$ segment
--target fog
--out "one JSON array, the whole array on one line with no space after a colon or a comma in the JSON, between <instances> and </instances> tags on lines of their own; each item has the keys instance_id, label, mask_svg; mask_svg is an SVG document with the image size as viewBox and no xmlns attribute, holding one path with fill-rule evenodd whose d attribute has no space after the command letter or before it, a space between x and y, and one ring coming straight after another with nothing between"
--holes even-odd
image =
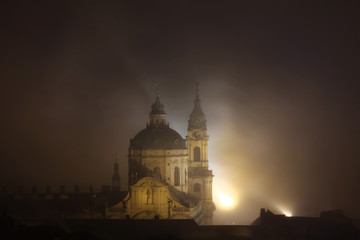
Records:
<instances>
[{"instance_id":1,"label":"fog","mask_svg":"<svg viewBox=\"0 0 360 240\"><path fill-rule=\"evenodd\" d=\"M359 123L360 117L358 92L359 38L357 31L358 17L351 3L345 4L266 3L242 4L192 4L186 2L170 3L93 2L75 3L70 1L61 3L26 3L5 6L1 21L3 26L1 72L2 90L0 107L4 110L1 119L1 185L39 185L41 189L48 185L81 185L84 189L91 184L97 186L110 183L115 152L119 153L122 190L127 190L127 153L130 139L146 126L156 90L155 84L160 82L160 92L170 126L185 137L188 117L192 109L196 82L200 82L200 95L208 126L210 167L214 173L215 224L249 224L258 217L261 206L278 213L289 212L293 215L318 216L322 210L342 208L348 216L360 216L359 200ZM234 207L228 210L220 208L218 195L221 190L234 200Z\"/></svg>"}]
</instances>

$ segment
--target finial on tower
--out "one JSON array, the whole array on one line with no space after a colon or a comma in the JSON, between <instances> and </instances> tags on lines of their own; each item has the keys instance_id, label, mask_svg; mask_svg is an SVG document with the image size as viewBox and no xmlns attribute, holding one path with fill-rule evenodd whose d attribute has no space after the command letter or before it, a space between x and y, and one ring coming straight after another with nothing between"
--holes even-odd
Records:
<instances>
[{"instance_id":1,"label":"finial on tower","mask_svg":"<svg viewBox=\"0 0 360 240\"><path fill-rule=\"evenodd\" d=\"M195 98L195 101L200 101L199 94L199 82L196 82Z\"/></svg>"},{"instance_id":2,"label":"finial on tower","mask_svg":"<svg viewBox=\"0 0 360 240\"><path fill-rule=\"evenodd\" d=\"M155 84L156 88L156 96L159 97L160 95L159 91L159 87L160 83L157 83Z\"/></svg>"}]
</instances>

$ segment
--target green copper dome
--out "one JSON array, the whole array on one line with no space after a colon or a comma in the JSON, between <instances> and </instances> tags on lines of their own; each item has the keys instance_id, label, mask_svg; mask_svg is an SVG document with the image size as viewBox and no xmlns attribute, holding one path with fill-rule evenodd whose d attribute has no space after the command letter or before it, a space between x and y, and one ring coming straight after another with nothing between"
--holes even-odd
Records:
<instances>
[{"instance_id":1,"label":"green copper dome","mask_svg":"<svg viewBox=\"0 0 360 240\"><path fill-rule=\"evenodd\" d=\"M130 139L130 148L133 149L145 149L143 150L150 149L186 149L186 141L182 138L180 134L175 131L168 126L159 126L149 125L144 129L137 134L133 139Z\"/></svg>"}]
</instances>

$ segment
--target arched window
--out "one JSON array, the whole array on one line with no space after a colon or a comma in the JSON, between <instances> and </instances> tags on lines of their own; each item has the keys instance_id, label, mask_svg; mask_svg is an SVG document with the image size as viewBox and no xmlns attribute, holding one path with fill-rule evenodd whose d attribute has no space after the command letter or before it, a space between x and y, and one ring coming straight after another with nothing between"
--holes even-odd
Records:
<instances>
[{"instance_id":1,"label":"arched window","mask_svg":"<svg viewBox=\"0 0 360 240\"><path fill-rule=\"evenodd\" d=\"M180 172L178 167L175 167L174 174L174 185L176 186L180 186Z\"/></svg>"},{"instance_id":2,"label":"arched window","mask_svg":"<svg viewBox=\"0 0 360 240\"><path fill-rule=\"evenodd\" d=\"M155 167L153 171L153 175L156 179L160 180L161 179L161 175L160 168L159 167Z\"/></svg>"},{"instance_id":3,"label":"arched window","mask_svg":"<svg viewBox=\"0 0 360 240\"><path fill-rule=\"evenodd\" d=\"M194 161L200 161L200 148L199 147L195 147L194 150Z\"/></svg>"},{"instance_id":4,"label":"arched window","mask_svg":"<svg viewBox=\"0 0 360 240\"><path fill-rule=\"evenodd\" d=\"M193 192L200 192L200 185L201 184L197 183L193 185L195 186L194 187Z\"/></svg>"}]
</instances>

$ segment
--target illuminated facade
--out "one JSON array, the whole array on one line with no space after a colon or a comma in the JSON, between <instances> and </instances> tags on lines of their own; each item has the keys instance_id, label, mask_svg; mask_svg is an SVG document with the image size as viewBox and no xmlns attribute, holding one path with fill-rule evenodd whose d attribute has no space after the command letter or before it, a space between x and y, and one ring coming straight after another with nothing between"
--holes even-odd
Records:
<instances>
[{"instance_id":1,"label":"illuminated facade","mask_svg":"<svg viewBox=\"0 0 360 240\"><path fill-rule=\"evenodd\" d=\"M123 201L109 208L106 213L108 218L121 218L144 219L162 218L167 219L194 219L201 224L212 224L212 215L215 210L215 206L212 200L212 182L213 176L212 171L208 169L208 139L205 115L201 108L199 94L197 89L193 109L188 122L188 135L185 140L179 133L169 127L163 105L160 101L160 96L158 91L150 115L150 120L146 128L139 132L130 142L128 159L129 163L129 192Z\"/></svg>"}]
</instances>

